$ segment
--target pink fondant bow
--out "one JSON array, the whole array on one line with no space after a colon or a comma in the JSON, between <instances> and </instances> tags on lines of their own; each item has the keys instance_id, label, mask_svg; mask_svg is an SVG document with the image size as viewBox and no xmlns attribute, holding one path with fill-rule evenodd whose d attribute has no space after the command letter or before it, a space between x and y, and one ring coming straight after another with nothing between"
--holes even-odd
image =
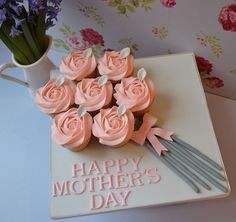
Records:
<instances>
[{"instance_id":1,"label":"pink fondant bow","mask_svg":"<svg viewBox=\"0 0 236 222\"><path fill-rule=\"evenodd\" d=\"M167 131L163 129L155 127L156 128L151 128L156 125L157 120L158 119L154 117L147 113L146 112L143 118L143 122L139 130L135 131L134 132L131 139L135 142L141 145L143 145L146 139L151 143L153 147L160 156L163 150L164 151L168 151L166 147L165 147L161 144L156 136L158 136L167 140L173 141L172 140L171 135L173 135L173 132Z\"/></svg>"}]
</instances>

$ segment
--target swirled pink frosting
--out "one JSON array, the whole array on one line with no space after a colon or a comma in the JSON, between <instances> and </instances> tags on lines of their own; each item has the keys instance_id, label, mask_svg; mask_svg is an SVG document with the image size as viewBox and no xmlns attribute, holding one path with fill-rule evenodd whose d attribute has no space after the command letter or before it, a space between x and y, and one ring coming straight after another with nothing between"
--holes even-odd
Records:
<instances>
[{"instance_id":1,"label":"swirled pink frosting","mask_svg":"<svg viewBox=\"0 0 236 222\"><path fill-rule=\"evenodd\" d=\"M131 77L122 79L121 84L116 84L115 88L116 94L115 92L114 96L118 105L124 104L125 105L127 109L129 109L133 112L142 111L148 108L153 102L155 95L155 89L152 80L147 77L142 81L134 77Z\"/></svg>"},{"instance_id":2,"label":"swirled pink frosting","mask_svg":"<svg viewBox=\"0 0 236 222\"><path fill-rule=\"evenodd\" d=\"M61 63L60 66L60 70L65 76L67 78L71 80L75 80L79 81L88 76L95 71L97 65L95 56L93 54L88 58L84 58L83 51L77 50L79 51L74 51L70 53L67 57L63 58Z\"/></svg>"},{"instance_id":3,"label":"swirled pink frosting","mask_svg":"<svg viewBox=\"0 0 236 222\"><path fill-rule=\"evenodd\" d=\"M112 108L106 109L101 109L99 113L94 117L94 122L92 127L92 131L94 136L99 138L99 142L102 144L110 146L119 146L124 144L128 142L132 135L134 130L134 117L131 111L127 109L126 113L121 116L118 116L117 112L117 108L118 107L114 106Z\"/></svg>"},{"instance_id":4,"label":"swirled pink frosting","mask_svg":"<svg viewBox=\"0 0 236 222\"><path fill-rule=\"evenodd\" d=\"M52 139L57 143L72 150L77 148L77 147L81 146L89 140L91 136L92 122L92 118L90 114L88 113L81 117L80 118L78 114L76 108L72 108L67 111L56 115L52 122L52 127L51 125L52 133Z\"/></svg>"},{"instance_id":5,"label":"swirled pink frosting","mask_svg":"<svg viewBox=\"0 0 236 222\"><path fill-rule=\"evenodd\" d=\"M99 85L99 77L95 79L90 78L86 79L84 79L77 84L75 98L75 103L81 105L82 105L87 108L87 111L96 111L110 104L110 103L112 99L113 88L111 82L108 81L102 86Z\"/></svg>"},{"instance_id":6,"label":"swirled pink frosting","mask_svg":"<svg viewBox=\"0 0 236 222\"><path fill-rule=\"evenodd\" d=\"M70 105L74 104L74 96L76 89L75 85L71 80L65 79L65 80L62 85L58 86L56 85L56 81L55 79L51 79L46 85L40 88L36 91L35 97L35 101L39 107L41 111L50 114L54 114L62 112L67 110L70 106Z\"/></svg>"},{"instance_id":7,"label":"swirled pink frosting","mask_svg":"<svg viewBox=\"0 0 236 222\"><path fill-rule=\"evenodd\" d=\"M119 81L123 78L130 76L132 74L134 67L134 58L132 55L128 55L128 57L124 58L121 57L119 52L113 51L107 51L103 54L105 55L98 61L98 70L101 75L107 75L109 80L115 81Z\"/></svg>"}]
</instances>

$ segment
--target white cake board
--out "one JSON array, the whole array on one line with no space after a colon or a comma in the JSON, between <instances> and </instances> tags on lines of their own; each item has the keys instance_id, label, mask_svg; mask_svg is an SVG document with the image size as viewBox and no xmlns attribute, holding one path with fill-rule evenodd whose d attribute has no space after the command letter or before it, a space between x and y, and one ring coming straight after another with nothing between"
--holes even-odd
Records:
<instances>
[{"instance_id":1,"label":"white cake board","mask_svg":"<svg viewBox=\"0 0 236 222\"><path fill-rule=\"evenodd\" d=\"M223 197L229 195L230 189L225 172L222 172L226 178L226 182L222 182L229 190L228 194L214 188L210 192L202 188L201 193L197 194L169 169L158 160L145 147L141 147L132 143L127 144L125 147L117 149L99 145L96 141L92 141L84 151L77 153L72 152L52 142L51 147L51 182L71 180L72 178L71 172L72 164L86 162L87 165L92 161L96 160L99 165L105 160L137 157L142 156L142 160L140 164L140 168L157 168L161 178L160 182L153 184L148 184L141 186L116 190L109 190L94 192L106 196L109 191L116 192L131 190L130 194L127 200L127 206L120 206L90 210L90 204L91 192L87 191L80 195L67 195L54 197L50 193L51 203L50 215L54 218L61 218L93 214L139 207L147 207L157 205L165 205ZM156 86L156 99L151 109L150 113L157 117L159 126L168 130L174 131L177 136L204 153L224 167L220 152L212 125L204 93L194 57L192 53L170 55L145 58L135 59L135 69L143 67L148 71L148 75L154 82ZM132 171L132 166L128 164L124 170L128 173ZM116 169L112 169L111 172L116 175Z\"/></svg>"}]
</instances>

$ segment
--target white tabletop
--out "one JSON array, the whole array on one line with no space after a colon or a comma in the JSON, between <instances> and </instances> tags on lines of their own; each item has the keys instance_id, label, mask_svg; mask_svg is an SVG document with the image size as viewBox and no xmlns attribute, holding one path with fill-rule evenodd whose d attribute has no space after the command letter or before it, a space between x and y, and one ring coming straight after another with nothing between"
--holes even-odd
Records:
<instances>
[{"instance_id":1,"label":"white tabletop","mask_svg":"<svg viewBox=\"0 0 236 222\"><path fill-rule=\"evenodd\" d=\"M53 221L49 216L49 175L50 164L49 151L49 131L50 121L49 117L40 112L29 95L28 90L19 85L0 79L0 147L1 151L0 158L0 221L9 222L42 222ZM236 175L234 172L236 168L235 154L236 140L236 101L231 100L216 96L207 94L208 103L216 133L231 186L232 192L229 197L222 199L171 206L131 210L85 217L60 220L61 221L100 221L104 222L109 221L133 221L137 222L146 221L159 221L166 222L173 221L177 222L190 221L226 222L235 221L236 199ZM9 61L10 57L6 50L0 45L0 63ZM18 68L7 73L14 73L14 75L22 77L22 72ZM51 56L58 59L56 52L52 52Z\"/></svg>"}]
</instances>

